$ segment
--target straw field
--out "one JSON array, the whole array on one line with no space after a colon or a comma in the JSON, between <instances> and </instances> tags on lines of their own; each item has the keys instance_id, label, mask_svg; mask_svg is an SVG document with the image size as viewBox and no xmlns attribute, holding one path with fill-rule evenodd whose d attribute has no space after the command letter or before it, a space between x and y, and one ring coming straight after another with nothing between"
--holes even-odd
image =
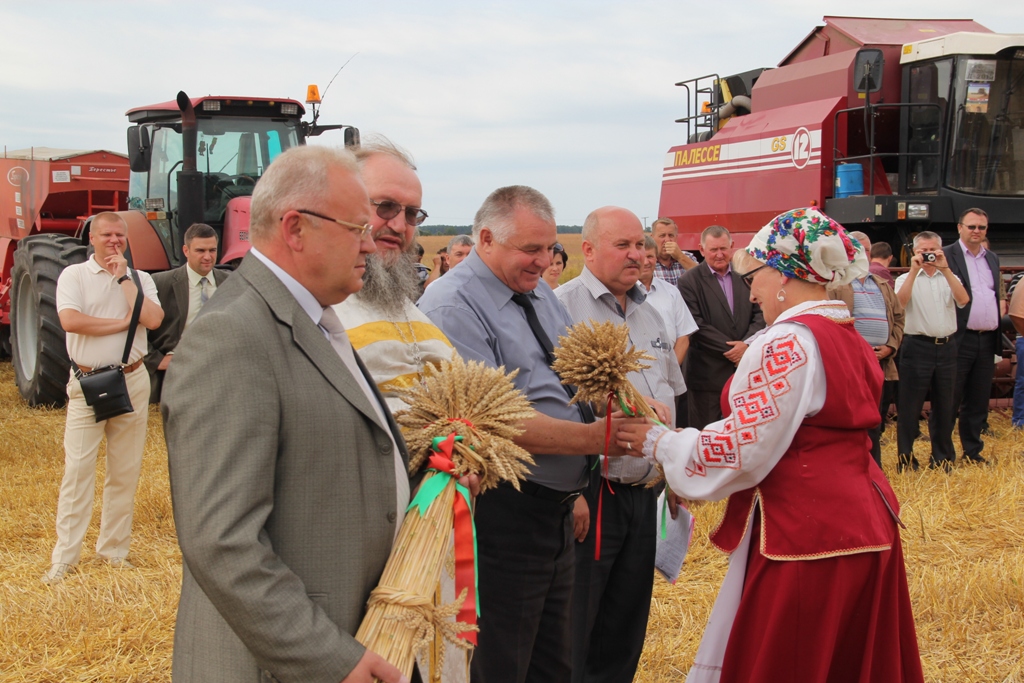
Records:
<instances>
[{"instance_id":1,"label":"straw field","mask_svg":"<svg viewBox=\"0 0 1024 683\"><path fill-rule=\"evenodd\" d=\"M50 589L40 582L54 541L54 514L63 465L62 445L63 411L30 410L19 400L9 363L0 364L0 581L0 681L168 681L180 578L180 556L175 542L159 413L152 409L141 483L137 497L131 558L137 570L113 570L92 560L99 515L99 496L79 569L60 585ZM1013 432L1005 415L992 413L992 430L985 453L993 463L990 467L959 466L949 475L927 471L902 476L893 473L894 443L884 441L884 457L903 509L905 555L927 682L1024 682L1024 437ZM726 566L725 558L707 544L706 535L720 513L721 503L695 508L699 533L676 586L657 580L646 646L637 681L680 681L689 667ZM928 444L918 443L919 457ZM99 482L103 479L101 450Z\"/></svg>"}]
</instances>

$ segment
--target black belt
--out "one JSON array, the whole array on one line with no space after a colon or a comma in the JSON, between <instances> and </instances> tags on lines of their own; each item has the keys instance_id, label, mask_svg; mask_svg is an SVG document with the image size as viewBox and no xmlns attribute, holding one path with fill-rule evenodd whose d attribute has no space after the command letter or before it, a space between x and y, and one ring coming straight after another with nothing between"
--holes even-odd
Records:
<instances>
[{"instance_id":1,"label":"black belt","mask_svg":"<svg viewBox=\"0 0 1024 683\"><path fill-rule=\"evenodd\" d=\"M978 330L968 329L964 331L970 333L979 335L988 334L997 332L997 330Z\"/></svg>"},{"instance_id":2,"label":"black belt","mask_svg":"<svg viewBox=\"0 0 1024 683\"><path fill-rule=\"evenodd\" d=\"M937 337L933 337L925 335L905 335L914 339L918 339L928 343L939 345L945 344L953 340L953 336Z\"/></svg>"},{"instance_id":3,"label":"black belt","mask_svg":"<svg viewBox=\"0 0 1024 683\"><path fill-rule=\"evenodd\" d=\"M520 488L521 492L540 499L559 504L572 505L578 497L582 494L582 490L570 491L561 491L544 486L528 480L520 481Z\"/></svg>"}]
</instances>

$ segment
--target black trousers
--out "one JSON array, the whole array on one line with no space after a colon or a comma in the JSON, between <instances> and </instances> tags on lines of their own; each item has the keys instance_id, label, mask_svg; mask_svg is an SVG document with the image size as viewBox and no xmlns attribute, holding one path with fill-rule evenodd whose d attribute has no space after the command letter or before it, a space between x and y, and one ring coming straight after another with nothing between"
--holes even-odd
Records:
<instances>
[{"instance_id":1,"label":"black trousers","mask_svg":"<svg viewBox=\"0 0 1024 683\"><path fill-rule=\"evenodd\" d=\"M880 418L880 422L878 426L869 430L869 435L872 441L872 456L878 466L881 468L882 464L880 445L880 436L885 430L888 408L892 402L895 391L895 386L896 382L893 380L884 380L883 385L882 394L879 408Z\"/></svg>"},{"instance_id":2,"label":"black trousers","mask_svg":"<svg viewBox=\"0 0 1024 683\"><path fill-rule=\"evenodd\" d=\"M643 648L652 595L656 540L657 499L654 490L639 486L610 483L612 494L606 487L603 497L601 559L594 560L597 527L598 489L606 480L593 476L594 481L585 493L591 514L591 527L583 543L576 543L576 576L573 601L573 638L572 683L629 683L633 680Z\"/></svg>"},{"instance_id":3,"label":"black trousers","mask_svg":"<svg viewBox=\"0 0 1024 683\"><path fill-rule=\"evenodd\" d=\"M917 463L913 455L914 441L919 434L918 424L925 399L930 395L931 411L929 418L929 431L932 449L930 462L934 466L952 464L955 457L952 439L953 417L953 396L957 374L956 343L952 340L944 344L937 344L915 335L907 335L903 338L899 367L900 383L898 399L898 412L897 435L900 464Z\"/></svg>"},{"instance_id":4,"label":"black trousers","mask_svg":"<svg viewBox=\"0 0 1024 683\"><path fill-rule=\"evenodd\" d=\"M475 516L477 530L479 566L480 631L471 666L471 680L475 683L565 683L570 680L571 656L571 614L575 556L571 505L540 499L502 485L477 498Z\"/></svg>"},{"instance_id":5,"label":"black trousers","mask_svg":"<svg viewBox=\"0 0 1024 683\"><path fill-rule=\"evenodd\" d=\"M997 331L979 333L968 330L958 336L958 347L956 388L954 394L954 410L958 412L958 428L964 458L969 459L978 458L984 446L981 435L987 419L988 408L995 363L994 358L999 340L999 335Z\"/></svg>"},{"instance_id":6,"label":"black trousers","mask_svg":"<svg viewBox=\"0 0 1024 683\"><path fill-rule=\"evenodd\" d=\"M698 429L702 429L709 424L722 419L721 402L721 388L716 392L688 390L689 416L689 426Z\"/></svg>"}]
</instances>

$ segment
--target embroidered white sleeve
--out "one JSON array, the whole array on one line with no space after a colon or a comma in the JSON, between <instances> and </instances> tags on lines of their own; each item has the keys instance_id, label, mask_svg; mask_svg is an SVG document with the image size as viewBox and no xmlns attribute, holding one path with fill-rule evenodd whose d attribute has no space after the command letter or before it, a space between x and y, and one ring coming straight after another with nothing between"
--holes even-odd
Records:
<instances>
[{"instance_id":1,"label":"embroidered white sleeve","mask_svg":"<svg viewBox=\"0 0 1024 683\"><path fill-rule=\"evenodd\" d=\"M738 366L730 389L729 400L731 411L730 417L708 425L701 431L690 429L661 435L654 449L657 461L662 464L669 484L680 496L693 499L716 500L756 485L765 478L788 448L804 417L815 414L824 405L825 391L824 370L815 340L807 328L798 324L777 324L753 341Z\"/></svg>"},{"instance_id":2,"label":"embroidered white sleeve","mask_svg":"<svg viewBox=\"0 0 1024 683\"><path fill-rule=\"evenodd\" d=\"M663 426L659 425L655 425L650 428L646 435L642 450L645 460L656 462L654 452L655 444L657 443L659 436L671 430Z\"/></svg>"}]
</instances>

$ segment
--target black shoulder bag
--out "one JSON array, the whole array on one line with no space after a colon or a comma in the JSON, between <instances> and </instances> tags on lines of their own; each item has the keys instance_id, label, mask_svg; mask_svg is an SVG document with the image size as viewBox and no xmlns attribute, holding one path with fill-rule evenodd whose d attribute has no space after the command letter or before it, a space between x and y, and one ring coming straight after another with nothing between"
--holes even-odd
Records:
<instances>
[{"instance_id":1,"label":"black shoulder bag","mask_svg":"<svg viewBox=\"0 0 1024 683\"><path fill-rule=\"evenodd\" d=\"M96 423L128 413L134 410L128 390L123 366L127 364L133 344L136 329L141 312L144 296L141 281L134 267L131 274L137 288L137 295L127 332L128 332L121 364L101 367L84 374L74 362L74 374L80 383L86 403L94 409Z\"/></svg>"}]
</instances>

